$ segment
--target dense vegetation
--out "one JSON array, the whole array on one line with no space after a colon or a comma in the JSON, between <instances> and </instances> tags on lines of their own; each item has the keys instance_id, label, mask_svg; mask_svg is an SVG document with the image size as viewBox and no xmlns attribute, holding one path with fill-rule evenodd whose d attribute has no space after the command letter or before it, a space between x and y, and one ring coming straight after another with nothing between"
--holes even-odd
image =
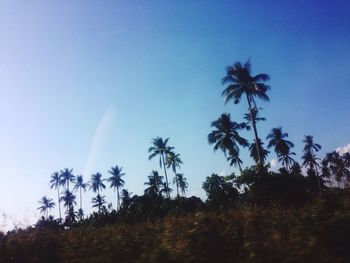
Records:
<instances>
[{"instance_id":1,"label":"dense vegetation","mask_svg":"<svg viewBox=\"0 0 350 263\"><path fill-rule=\"evenodd\" d=\"M27 229L18 229L0 235L0 262L113 262L117 260L128 262L212 262L216 260L223 262L330 262L346 262L350 257L347 239L350 234L350 153L342 154L336 151L326 154L322 160L317 154L321 148L311 135L305 135L303 141L302 165L295 161L294 143L288 140L288 135L281 127L273 128L266 137L267 149L258 134L257 123L267 119L259 115L262 109L257 106L257 99L269 101L267 93L270 87L264 83L270 79L267 74L251 75L251 66L248 60L244 65L238 62L227 68L223 83L227 85L222 93L226 102L240 103L244 98L248 105L248 113L244 115L242 122L232 120L230 113L224 113L211 123L212 131L208 136L208 143L214 146L214 150L221 150L230 165L237 167L239 172L221 176L214 173L207 177L201 186L208 196L205 202L196 196L186 197L188 185L184 174L179 172L182 162L180 156L169 143L169 138L155 137L148 151L150 160L157 158L164 177L155 169L148 175L143 196L133 195L124 188L126 174L121 166L110 167L110 178L104 178L100 172L91 175L91 181L85 182L82 175L73 175L73 169L66 168L51 175L50 187L57 190L57 203L45 196L41 198L39 209L44 215L34 226ZM83 194L88 188L97 194L92 200L92 207L97 211L85 216L82 204ZM269 150L273 149L282 167L277 171L272 171L266 162ZM244 148L248 148L255 165L244 168L239 152ZM106 181L116 193L116 209L105 200ZM240 134L244 130L252 130L254 138L251 142ZM172 182L176 190L172 199L169 175L169 168L174 176ZM48 213L57 205L60 216L56 219ZM66 210L62 217L61 202Z\"/></svg>"}]
</instances>

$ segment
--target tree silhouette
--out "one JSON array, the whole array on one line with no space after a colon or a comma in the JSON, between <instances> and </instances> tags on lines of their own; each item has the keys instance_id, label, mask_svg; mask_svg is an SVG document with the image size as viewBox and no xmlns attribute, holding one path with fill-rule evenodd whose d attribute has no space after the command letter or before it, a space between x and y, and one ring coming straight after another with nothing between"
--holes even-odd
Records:
<instances>
[{"instance_id":1,"label":"tree silhouette","mask_svg":"<svg viewBox=\"0 0 350 263\"><path fill-rule=\"evenodd\" d=\"M122 172L122 167L118 167L117 164L115 167L111 167L111 168L109 171L109 172L112 176L108 178L108 180L111 184L110 183L110 188L114 187L114 192L116 188L117 190L117 210L119 210L120 206L120 201L119 188L124 186L125 182L124 181L121 177L125 175L126 174Z\"/></svg>"},{"instance_id":2,"label":"tree silhouette","mask_svg":"<svg viewBox=\"0 0 350 263\"><path fill-rule=\"evenodd\" d=\"M224 113L216 120L211 123L211 125L214 129L208 136L208 140L209 144L214 144L214 151L220 149L224 152L225 158L228 151L230 155L229 160L231 161L231 165L233 164L237 165L242 172L241 166L241 162L239 158L239 146L247 147L249 144L247 140L239 135L238 130L248 129L246 123L239 123L232 121L229 113Z\"/></svg>"},{"instance_id":3,"label":"tree silhouette","mask_svg":"<svg viewBox=\"0 0 350 263\"><path fill-rule=\"evenodd\" d=\"M53 189L57 189L57 198L59 211L59 215L60 221L62 218L61 214L60 199L60 188L59 190L61 183L61 177L59 173L58 172L54 172L51 176L50 184L50 188Z\"/></svg>"},{"instance_id":4,"label":"tree silhouette","mask_svg":"<svg viewBox=\"0 0 350 263\"><path fill-rule=\"evenodd\" d=\"M176 183L180 189L183 197L186 197L186 193L188 186L188 184L186 178L185 178L183 173L178 173L174 179L174 181L176 180L177 182Z\"/></svg>"},{"instance_id":5,"label":"tree silhouette","mask_svg":"<svg viewBox=\"0 0 350 263\"><path fill-rule=\"evenodd\" d=\"M67 188L67 191L66 189L60 199L60 201L63 201L64 207L68 208L67 209L66 213L69 214L69 211L73 209L74 211L74 205L76 205L76 200L75 202L76 196L72 193L74 192L70 192Z\"/></svg>"},{"instance_id":6,"label":"tree silhouette","mask_svg":"<svg viewBox=\"0 0 350 263\"><path fill-rule=\"evenodd\" d=\"M269 140L267 147L268 148L274 147L274 149L277 155L278 159L278 161L283 163L282 164L286 167L289 172L290 170L290 166L294 163L294 159L290 156L295 154L294 152L290 152L290 149L294 147L293 143L285 139L286 138L288 137L288 133L283 133L282 131L282 127L278 127L280 128L273 128L266 138L267 139Z\"/></svg>"},{"instance_id":7,"label":"tree silhouette","mask_svg":"<svg viewBox=\"0 0 350 263\"><path fill-rule=\"evenodd\" d=\"M164 167L164 171L166 182L166 190L167 198L170 198L170 196L168 180L166 168L165 158L173 149L174 148L167 145L169 138L166 138L164 141L161 137L157 137L152 140L152 142L153 146L148 149L149 154L150 152L149 159L150 160L154 158L154 157L159 156L159 162L160 168Z\"/></svg>"},{"instance_id":8,"label":"tree silhouette","mask_svg":"<svg viewBox=\"0 0 350 263\"><path fill-rule=\"evenodd\" d=\"M102 207L106 204L106 202L105 197L100 195L101 194L97 194L97 196L92 198L92 202L93 204L92 206L93 208L98 207L98 212L100 212Z\"/></svg>"},{"instance_id":9,"label":"tree silhouette","mask_svg":"<svg viewBox=\"0 0 350 263\"><path fill-rule=\"evenodd\" d=\"M82 204L82 191L83 189L85 193L87 186L89 185L86 183L84 183L83 176L81 175L77 175L75 184L73 189L75 192L79 190L80 200L80 208L78 212L78 215L81 220L83 215Z\"/></svg>"},{"instance_id":10,"label":"tree silhouette","mask_svg":"<svg viewBox=\"0 0 350 263\"><path fill-rule=\"evenodd\" d=\"M55 204L52 199L48 198L45 196L43 196L38 202L41 206L37 209L42 213L44 214L45 218L48 218L48 211L54 208Z\"/></svg>"},{"instance_id":11,"label":"tree silhouette","mask_svg":"<svg viewBox=\"0 0 350 263\"><path fill-rule=\"evenodd\" d=\"M173 184L175 181L176 185L177 193L177 197L179 197L179 186L177 178L176 180L177 174L177 168L181 169L180 168L180 164L182 164L183 163L180 157L180 154L177 154L173 152L170 152L167 156L166 161L168 169L169 168L171 167L175 175L175 180L173 180Z\"/></svg>"},{"instance_id":12,"label":"tree silhouette","mask_svg":"<svg viewBox=\"0 0 350 263\"><path fill-rule=\"evenodd\" d=\"M235 104L239 103L244 94L248 103L249 111L253 128L255 139L255 143L259 141L256 125L256 121L253 114L253 108L257 109L255 98L261 99L265 101L269 101L269 98L266 93L271 88L264 83L270 79L267 74L259 74L251 77L251 64L249 59L247 62L242 65L241 62L237 62L232 66L226 67L226 76L222 80L223 84L228 84L228 85L221 94L225 97L225 103L226 103L232 100ZM259 154L258 144L256 144L259 162L262 162L261 158Z\"/></svg>"},{"instance_id":13,"label":"tree silhouette","mask_svg":"<svg viewBox=\"0 0 350 263\"><path fill-rule=\"evenodd\" d=\"M269 153L269 151L265 149L264 150L263 143L259 137L258 141L259 140L257 144L255 141L249 145L250 155L254 160L257 164L259 161L259 155L263 164L264 162L265 164L265 160L266 160ZM259 153L257 152L257 148L259 149ZM258 147L255 146L258 145Z\"/></svg>"},{"instance_id":14,"label":"tree silhouette","mask_svg":"<svg viewBox=\"0 0 350 263\"><path fill-rule=\"evenodd\" d=\"M75 177L74 176L72 172L73 172L73 169L64 168L64 169L60 171L61 183L64 187L65 185L66 190L70 191L69 186L69 182L74 182Z\"/></svg>"},{"instance_id":15,"label":"tree silhouette","mask_svg":"<svg viewBox=\"0 0 350 263\"><path fill-rule=\"evenodd\" d=\"M167 193L165 187L163 180L163 177L159 175L158 171L153 170L149 176L148 177L148 182L145 182L144 185L148 185L149 187L145 189L145 194L154 198L161 198L163 192Z\"/></svg>"},{"instance_id":16,"label":"tree silhouette","mask_svg":"<svg viewBox=\"0 0 350 263\"><path fill-rule=\"evenodd\" d=\"M98 196L100 193L100 189L101 191L106 188L105 184L103 183L104 179L102 179L102 174L98 173L92 175L91 178L91 180L89 184L90 185L90 189L92 189L95 194L97 192Z\"/></svg>"}]
</instances>

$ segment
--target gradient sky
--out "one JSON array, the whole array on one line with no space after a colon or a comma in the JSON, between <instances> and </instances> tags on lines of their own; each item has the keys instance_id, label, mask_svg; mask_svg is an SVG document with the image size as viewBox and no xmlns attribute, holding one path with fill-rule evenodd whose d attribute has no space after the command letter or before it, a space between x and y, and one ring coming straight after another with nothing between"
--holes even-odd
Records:
<instances>
[{"instance_id":1,"label":"gradient sky","mask_svg":"<svg viewBox=\"0 0 350 263\"><path fill-rule=\"evenodd\" d=\"M233 119L240 121L247 108L246 102L225 105L220 94L223 88L220 82L228 65L251 58L253 74L268 73L271 77L270 103L258 102L267 121L258 125L259 134L264 139L271 128L281 126L296 145L294 150L300 158L304 134L311 134L323 147L320 155L349 144L350 54L350 4L345 1L131 1L14 1L0 0L0 11L0 229L32 223L38 216L38 201L44 194L56 199L55 191L49 189L48 182L52 173L66 167L73 168L75 174L83 174L87 180L91 174L99 171L107 178L110 166L119 165L125 169L126 188L135 194L142 194L147 177L152 169L159 169L157 160L148 161L148 148L153 137L170 137L170 143L183 158L182 170L189 183L189 193L206 198L200 184L212 173L226 174L237 170L228 165L222 153L213 151L207 142L207 134L211 131L209 123L224 112L230 112ZM247 150L242 150L241 155L245 166L252 164ZM115 203L115 194L110 189L104 192L109 202ZM84 208L89 212L92 194L86 194ZM245 136L252 140L252 133L245 132ZM277 158L272 152L267 160Z\"/></svg>"}]
</instances>

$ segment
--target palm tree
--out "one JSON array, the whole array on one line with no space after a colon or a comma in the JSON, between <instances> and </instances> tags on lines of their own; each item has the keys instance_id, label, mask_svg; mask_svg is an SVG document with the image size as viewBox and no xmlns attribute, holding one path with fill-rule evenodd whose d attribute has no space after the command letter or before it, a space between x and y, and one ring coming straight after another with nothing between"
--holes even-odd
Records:
<instances>
[{"instance_id":1,"label":"palm tree","mask_svg":"<svg viewBox=\"0 0 350 263\"><path fill-rule=\"evenodd\" d=\"M61 178L59 173L58 172L54 172L51 176L50 184L50 188L53 189L53 188L57 189L57 196L59 211L59 215L60 219L62 219L61 212L60 201L59 190L61 183Z\"/></svg>"},{"instance_id":2,"label":"palm tree","mask_svg":"<svg viewBox=\"0 0 350 263\"><path fill-rule=\"evenodd\" d=\"M74 192L71 192L67 189L61 197L60 200L64 202L64 207L68 208L66 213L67 213L68 215L69 211L73 209L74 205L76 205L76 200L75 202L76 196L72 193Z\"/></svg>"},{"instance_id":3,"label":"palm tree","mask_svg":"<svg viewBox=\"0 0 350 263\"><path fill-rule=\"evenodd\" d=\"M170 194L168 190L169 188L167 173L166 168L165 158L173 149L174 148L167 145L169 138L166 138L164 141L161 137L157 137L152 140L152 142L153 146L148 149L149 154L150 152L149 159L150 160L154 158L154 157L159 156L159 164L161 169L163 165L165 177L166 180L167 198L170 198Z\"/></svg>"},{"instance_id":4,"label":"palm tree","mask_svg":"<svg viewBox=\"0 0 350 263\"><path fill-rule=\"evenodd\" d=\"M288 137L288 133L283 133L282 131L282 127L278 127L280 128L273 128L266 138L267 139L269 139L269 144L268 142L267 148L275 147L274 148L274 149L277 155L279 161L283 163L290 172L290 165L294 163L294 159L291 158L291 155L295 155L295 153L294 152L290 152L290 149L294 147L293 143L285 139L286 138Z\"/></svg>"},{"instance_id":5,"label":"palm tree","mask_svg":"<svg viewBox=\"0 0 350 263\"><path fill-rule=\"evenodd\" d=\"M52 199L48 198L45 196L43 196L38 202L41 206L37 209L42 213L44 214L45 218L48 218L48 211L54 208L55 204Z\"/></svg>"},{"instance_id":6,"label":"palm tree","mask_svg":"<svg viewBox=\"0 0 350 263\"><path fill-rule=\"evenodd\" d=\"M259 161L259 155L262 162L263 164L267 158L269 151L264 148L263 145L264 144L259 137L258 142L257 144L255 140L254 141L254 142L249 145L250 155L255 161L257 164ZM257 149L256 145L258 145L259 152L258 154Z\"/></svg>"},{"instance_id":7,"label":"palm tree","mask_svg":"<svg viewBox=\"0 0 350 263\"><path fill-rule=\"evenodd\" d=\"M229 157L228 155L227 159L230 163L231 167L232 165L237 166L238 166L240 172L242 175L242 169L241 164L243 163L241 159L240 160L238 152L234 150L230 150L229 153Z\"/></svg>"},{"instance_id":8,"label":"palm tree","mask_svg":"<svg viewBox=\"0 0 350 263\"><path fill-rule=\"evenodd\" d=\"M241 162L238 157L239 155L239 146L247 147L249 144L247 140L239 135L238 131L243 129L247 129L246 123L239 123L232 121L229 113L224 113L215 121L211 122L211 127L215 128L208 136L208 140L209 144L214 144L214 151L221 149L224 153L225 157L227 150L230 155L229 159L231 160L231 164L237 164L241 170L240 164Z\"/></svg>"},{"instance_id":9,"label":"palm tree","mask_svg":"<svg viewBox=\"0 0 350 263\"><path fill-rule=\"evenodd\" d=\"M106 204L105 197L100 195L101 194L97 194L97 196L93 198L92 199L93 206L92 206L93 208L98 207L98 212L100 212L102 207L103 207L104 204Z\"/></svg>"},{"instance_id":10,"label":"palm tree","mask_svg":"<svg viewBox=\"0 0 350 263\"><path fill-rule=\"evenodd\" d=\"M181 190L183 197L186 197L186 193L188 186L188 184L186 178L185 178L183 173L178 173L176 177L173 179L177 180L177 184Z\"/></svg>"},{"instance_id":11,"label":"palm tree","mask_svg":"<svg viewBox=\"0 0 350 263\"><path fill-rule=\"evenodd\" d=\"M237 105L245 94L248 103L249 111L251 117L255 139L255 142L258 142L259 137L257 132L256 123L253 113L253 108L257 108L255 98L261 99L265 101L269 101L269 98L266 93L271 88L264 83L271 78L266 74L259 74L251 77L251 64L249 59L243 66L241 62L237 62L232 66L226 67L226 76L222 80L223 84L229 84L224 90L221 95L225 97L225 103L226 103L232 100ZM258 156L259 154L258 143L256 144L257 150ZM258 159L260 163L262 162L260 157L260 155Z\"/></svg>"},{"instance_id":12,"label":"palm tree","mask_svg":"<svg viewBox=\"0 0 350 263\"><path fill-rule=\"evenodd\" d=\"M83 176L81 175L77 175L75 184L73 189L75 192L79 190L80 200L80 204L79 215L81 220L83 218L81 217L83 213L82 212L82 189L85 192L88 185L87 183L84 183Z\"/></svg>"},{"instance_id":13,"label":"palm tree","mask_svg":"<svg viewBox=\"0 0 350 263\"><path fill-rule=\"evenodd\" d=\"M74 176L72 172L73 172L73 169L64 168L64 169L60 171L61 180L61 184L65 186L67 191L71 190L69 188L69 182L74 182L75 177Z\"/></svg>"},{"instance_id":14,"label":"palm tree","mask_svg":"<svg viewBox=\"0 0 350 263\"><path fill-rule=\"evenodd\" d=\"M123 186L124 186L125 182L124 181L121 177L125 175L126 174L122 172L122 167L118 167L117 164L115 167L111 167L111 168L109 171L109 172L112 176L107 180L112 184L110 184L110 188L114 187L114 192L116 188L117 190L117 209L118 211L120 207L120 203L119 188Z\"/></svg>"},{"instance_id":15,"label":"palm tree","mask_svg":"<svg viewBox=\"0 0 350 263\"><path fill-rule=\"evenodd\" d=\"M104 179L102 179L102 175L101 174L97 172L97 173L92 175L91 180L89 186L90 184L90 189L92 189L95 193L97 192L98 196L100 193L100 189L101 191L106 188L105 184L103 183Z\"/></svg>"},{"instance_id":16,"label":"palm tree","mask_svg":"<svg viewBox=\"0 0 350 263\"><path fill-rule=\"evenodd\" d=\"M304 166L309 168L310 170L314 171L317 178L319 193L321 196L321 184L318 172L319 163L318 165L317 160L321 160L314 155L314 151L317 152L321 149L321 145L313 142L313 136L309 135L305 135L304 138L303 143L305 143L303 151L304 151L304 155L302 157Z\"/></svg>"},{"instance_id":17,"label":"palm tree","mask_svg":"<svg viewBox=\"0 0 350 263\"><path fill-rule=\"evenodd\" d=\"M148 185L149 187L145 189L145 194L150 196L153 197L157 197L157 198L161 197L165 189L164 188L163 176L160 176L158 172L158 171L153 170L149 176L148 177L148 182L145 182L144 185Z\"/></svg>"},{"instance_id":18,"label":"palm tree","mask_svg":"<svg viewBox=\"0 0 350 263\"><path fill-rule=\"evenodd\" d=\"M167 163L167 167L169 168L171 167L175 175L175 179L174 181L173 179L173 184L175 180L177 190L177 197L179 197L179 189L178 180L176 179L177 175L177 168L181 169L180 168L180 164L182 164L183 163L180 157L180 154L175 154L174 152L170 152L167 156L166 163Z\"/></svg>"}]
</instances>

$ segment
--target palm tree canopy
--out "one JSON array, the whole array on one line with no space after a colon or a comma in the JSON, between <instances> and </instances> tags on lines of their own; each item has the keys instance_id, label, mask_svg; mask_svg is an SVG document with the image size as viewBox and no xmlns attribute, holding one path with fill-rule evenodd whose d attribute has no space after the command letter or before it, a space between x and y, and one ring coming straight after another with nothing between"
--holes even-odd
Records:
<instances>
[{"instance_id":1,"label":"palm tree canopy","mask_svg":"<svg viewBox=\"0 0 350 263\"><path fill-rule=\"evenodd\" d=\"M53 189L53 188L57 189L61 184L61 177L59 173L58 172L54 172L51 176L50 184L50 188Z\"/></svg>"},{"instance_id":2,"label":"palm tree canopy","mask_svg":"<svg viewBox=\"0 0 350 263\"><path fill-rule=\"evenodd\" d=\"M259 110L255 107L253 108L252 109L252 114L251 116L250 112L244 114L244 119L247 120L248 124L252 122L252 118L255 122L260 121L266 121L266 118L264 117L260 117L259 114ZM260 107L259 109L261 109Z\"/></svg>"},{"instance_id":3,"label":"palm tree canopy","mask_svg":"<svg viewBox=\"0 0 350 263\"><path fill-rule=\"evenodd\" d=\"M98 194L97 196L92 198L92 200L93 206L91 207L98 207L99 209L105 204L106 204L105 196L102 196Z\"/></svg>"},{"instance_id":4,"label":"palm tree canopy","mask_svg":"<svg viewBox=\"0 0 350 263\"><path fill-rule=\"evenodd\" d=\"M288 133L283 133L282 131L282 127L278 127L280 128L273 128L266 138L267 139L269 139L269 144L268 142L267 148L275 147L275 151L277 154L278 155L285 154L289 153L290 148L293 148L294 146L295 145L291 142L285 139L286 138L288 137Z\"/></svg>"},{"instance_id":5,"label":"palm tree canopy","mask_svg":"<svg viewBox=\"0 0 350 263\"><path fill-rule=\"evenodd\" d=\"M176 169L179 168L180 168L180 164L184 164L183 163L180 157L180 154L177 154L173 152L171 152L167 155L166 159L166 163L168 168L172 167L173 172L176 172Z\"/></svg>"},{"instance_id":6,"label":"palm tree canopy","mask_svg":"<svg viewBox=\"0 0 350 263\"><path fill-rule=\"evenodd\" d=\"M49 209L50 209L54 208L55 204L52 199L48 198L45 196L43 196L38 202L41 206L37 209L41 211L40 212L44 213Z\"/></svg>"},{"instance_id":7,"label":"palm tree canopy","mask_svg":"<svg viewBox=\"0 0 350 263\"><path fill-rule=\"evenodd\" d=\"M75 177L74 177L73 173L73 169L64 168L64 169L60 171L61 180L61 184L64 185L68 185L70 181L71 182L74 182Z\"/></svg>"},{"instance_id":8,"label":"palm tree canopy","mask_svg":"<svg viewBox=\"0 0 350 263\"><path fill-rule=\"evenodd\" d=\"M237 62L232 66L226 67L226 76L222 80L223 84L229 84L224 90L221 95L225 97L225 103L231 100L233 100L235 104L239 104L242 95L247 95L250 101L255 104L254 97L257 97L265 101L269 101L269 97L265 93L271 88L263 83L270 79L269 75L265 74L259 74L251 77L251 64L249 59L247 62L242 65L241 62Z\"/></svg>"},{"instance_id":9,"label":"palm tree canopy","mask_svg":"<svg viewBox=\"0 0 350 263\"><path fill-rule=\"evenodd\" d=\"M86 191L86 189L88 185L87 183L84 183L83 177L82 175L78 175L76 178L76 180L73 190L78 191L76 190L81 189L85 191Z\"/></svg>"},{"instance_id":10,"label":"palm tree canopy","mask_svg":"<svg viewBox=\"0 0 350 263\"><path fill-rule=\"evenodd\" d=\"M215 128L208 136L209 144L214 144L214 151L221 149L224 153L226 157L226 151L234 151L239 153L239 149L238 144L244 147L248 146L249 144L247 140L239 135L238 131L247 128L247 125L244 123L239 123L232 121L229 113L224 113L216 120L211 123L211 127Z\"/></svg>"},{"instance_id":11,"label":"palm tree canopy","mask_svg":"<svg viewBox=\"0 0 350 263\"><path fill-rule=\"evenodd\" d=\"M257 152L257 148L256 145L258 145L258 149L259 149L260 156L262 163L264 163L269 153L270 152L263 147L263 142L262 142L259 137L258 142L257 144L255 140L254 141L254 142L250 144L249 148L250 152L250 156L254 159L255 162L258 162L259 158L259 156Z\"/></svg>"},{"instance_id":12,"label":"palm tree canopy","mask_svg":"<svg viewBox=\"0 0 350 263\"><path fill-rule=\"evenodd\" d=\"M150 160L154 158L154 157L159 155L160 156L159 163L160 167L162 167L162 163L161 156L163 155L167 156L174 148L167 145L169 140L169 138L166 138L164 141L162 137L157 137L152 140L153 147L152 145L148 150L149 154L150 152L149 159Z\"/></svg>"},{"instance_id":13,"label":"palm tree canopy","mask_svg":"<svg viewBox=\"0 0 350 263\"><path fill-rule=\"evenodd\" d=\"M144 183L144 185L148 185L149 187L144 190L145 192L145 194L153 196L160 196L163 191L164 191L164 187L163 176L160 176L158 172L158 171L153 170L149 176L148 175L148 179L149 181Z\"/></svg>"},{"instance_id":14,"label":"palm tree canopy","mask_svg":"<svg viewBox=\"0 0 350 263\"><path fill-rule=\"evenodd\" d=\"M66 190L62 196L61 195L60 201L63 201L64 202L64 206L68 208L73 207L71 206L76 205L76 200L75 202L76 197L73 193L68 190Z\"/></svg>"},{"instance_id":15,"label":"palm tree canopy","mask_svg":"<svg viewBox=\"0 0 350 263\"><path fill-rule=\"evenodd\" d=\"M90 189L94 190L93 191L93 192L97 192L106 188L105 184L103 183L104 179L102 179L102 174L97 172L97 173L92 175L91 178L90 185Z\"/></svg>"},{"instance_id":16,"label":"palm tree canopy","mask_svg":"<svg viewBox=\"0 0 350 263\"><path fill-rule=\"evenodd\" d=\"M305 135L303 142L304 144L305 142L304 151L305 152L313 152L313 150L317 152L321 149L321 145L316 143L314 143L313 138L313 136L309 135Z\"/></svg>"},{"instance_id":17,"label":"palm tree canopy","mask_svg":"<svg viewBox=\"0 0 350 263\"><path fill-rule=\"evenodd\" d=\"M115 167L111 167L111 168L109 171L109 172L112 176L107 179L111 184L110 185L111 189L112 187L114 188L124 186L125 182L121 177L125 175L124 171L123 173L122 171L122 167L120 167L116 165Z\"/></svg>"}]
</instances>

